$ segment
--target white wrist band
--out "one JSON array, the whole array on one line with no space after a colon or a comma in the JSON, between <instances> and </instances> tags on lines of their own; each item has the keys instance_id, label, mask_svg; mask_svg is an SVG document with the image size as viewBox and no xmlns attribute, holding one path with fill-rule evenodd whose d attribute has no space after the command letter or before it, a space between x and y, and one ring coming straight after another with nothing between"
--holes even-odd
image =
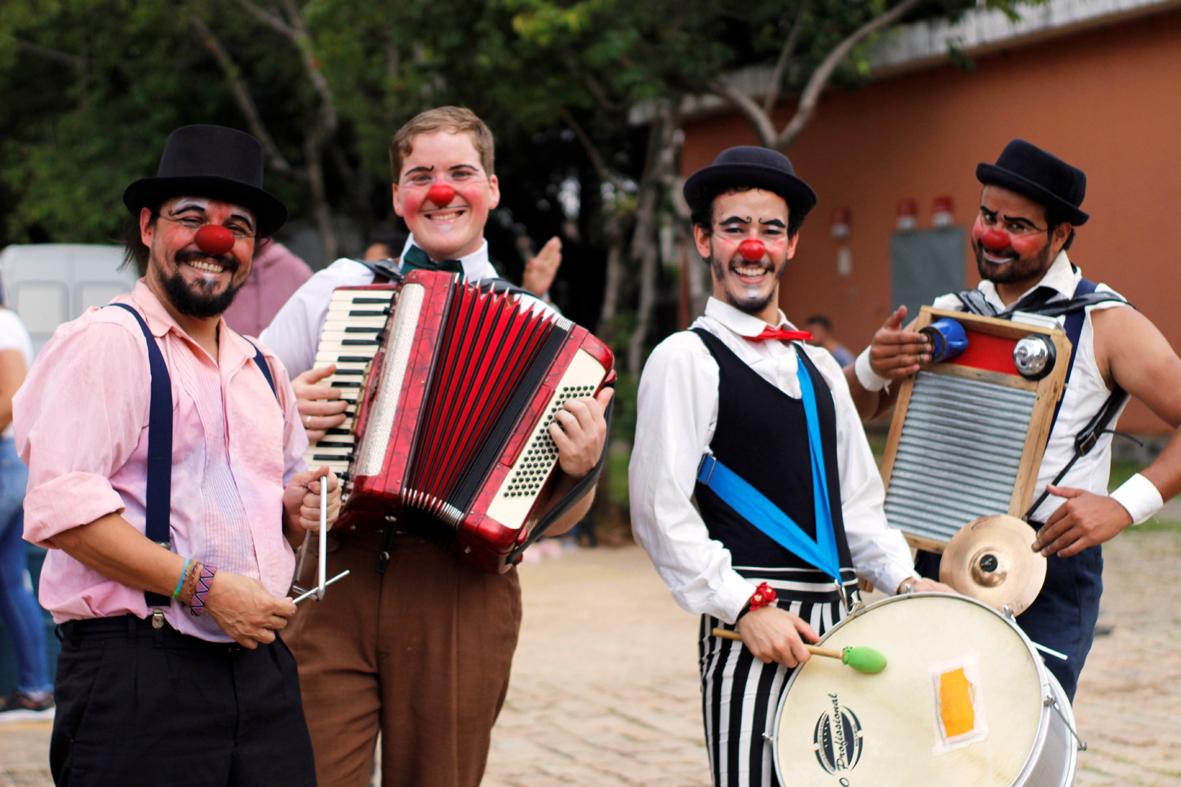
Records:
<instances>
[{"instance_id":1,"label":"white wrist band","mask_svg":"<svg viewBox=\"0 0 1181 787\"><path fill-rule=\"evenodd\" d=\"M866 390L875 392L883 390L889 382L886 378L881 377L874 371L870 362L870 354L871 348L867 347L858 356L855 361L854 368L856 378Z\"/></svg>"},{"instance_id":2,"label":"white wrist band","mask_svg":"<svg viewBox=\"0 0 1181 787\"><path fill-rule=\"evenodd\" d=\"M1131 516L1133 524L1140 524L1158 512L1164 504L1161 494L1154 484L1142 475L1138 473L1131 477L1109 495L1122 505Z\"/></svg>"}]
</instances>

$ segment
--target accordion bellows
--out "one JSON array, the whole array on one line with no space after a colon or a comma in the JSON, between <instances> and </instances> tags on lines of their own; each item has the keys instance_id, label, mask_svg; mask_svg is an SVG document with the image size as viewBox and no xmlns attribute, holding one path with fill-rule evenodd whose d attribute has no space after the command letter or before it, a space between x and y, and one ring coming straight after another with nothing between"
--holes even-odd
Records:
<instances>
[{"instance_id":1,"label":"accordion bellows","mask_svg":"<svg viewBox=\"0 0 1181 787\"><path fill-rule=\"evenodd\" d=\"M548 309L523 303L511 294L460 281L450 274L415 270L400 285L337 289L328 318L342 320L343 330L324 329L324 340L355 343L341 354L353 358L360 342L377 349L360 383L340 383L357 386L356 410L352 430L357 446L350 458L342 522L366 527L375 521L451 539L465 560L487 570L506 571L512 547L524 541L557 472L557 452L548 428L566 399L592 396L613 377L613 356L608 347L584 329ZM380 330L348 332L350 311L362 321L373 307L350 309L346 303L358 296L371 303L380 292L394 297L392 312ZM321 445L310 450L310 465L321 459Z\"/></svg>"}]
</instances>

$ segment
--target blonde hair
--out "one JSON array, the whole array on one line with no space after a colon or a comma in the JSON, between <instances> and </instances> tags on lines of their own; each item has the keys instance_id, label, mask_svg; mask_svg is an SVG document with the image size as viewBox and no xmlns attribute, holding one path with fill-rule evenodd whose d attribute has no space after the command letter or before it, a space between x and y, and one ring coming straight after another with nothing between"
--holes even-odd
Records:
<instances>
[{"instance_id":1,"label":"blonde hair","mask_svg":"<svg viewBox=\"0 0 1181 787\"><path fill-rule=\"evenodd\" d=\"M405 123L394 135L390 143L389 152L392 178L395 183L399 180L402 163L412 150L414 139L419 136L442 131L454 133L465 133L469 135L487 176L494 174L494 140L491 132L485 123L474 113L465 107L443 106L424 111Z\"/></svg>"}]
</instances>

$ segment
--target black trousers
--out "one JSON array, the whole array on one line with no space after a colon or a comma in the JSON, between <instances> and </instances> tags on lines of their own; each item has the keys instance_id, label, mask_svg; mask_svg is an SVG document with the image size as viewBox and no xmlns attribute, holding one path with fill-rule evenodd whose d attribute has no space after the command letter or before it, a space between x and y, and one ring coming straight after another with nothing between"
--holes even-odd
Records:
<instances>
[{"instance_id":1,"label":"black trousers","mask_svg":"<svg viewBox=\"0 0 1181 787\"><path fill-rule=\"evenodd\" d=\"M73 787L112 786L228 787L279 784L289 787L315 784L313 755L301 704L295 660L281 639L251 651L232 644L211 643L178 633L169 627L154 630L148 621L127 616L65 623L59 628L62 642L55 687L56 712L51 739L50 764L55 784Z\"/></svg>"}]
</instances>

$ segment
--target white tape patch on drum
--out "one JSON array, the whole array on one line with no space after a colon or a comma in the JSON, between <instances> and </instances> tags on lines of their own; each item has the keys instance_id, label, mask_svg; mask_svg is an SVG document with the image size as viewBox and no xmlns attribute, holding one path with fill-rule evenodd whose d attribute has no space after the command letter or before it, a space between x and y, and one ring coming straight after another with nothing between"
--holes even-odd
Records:
<instances>
[{"instance_id":1,"label":"white tape patch on drum","mask_svg":"<svg viewBox=\"0 0 1181 787\"><path fill-rule=\"evenodd\" d=\"M985 710L985 701L978 658L974 653L962 658L930 665L928 671L930 676L935 732L934 754L942 754L988 738L988 726Z\"/></svg>"}]
</instances>

